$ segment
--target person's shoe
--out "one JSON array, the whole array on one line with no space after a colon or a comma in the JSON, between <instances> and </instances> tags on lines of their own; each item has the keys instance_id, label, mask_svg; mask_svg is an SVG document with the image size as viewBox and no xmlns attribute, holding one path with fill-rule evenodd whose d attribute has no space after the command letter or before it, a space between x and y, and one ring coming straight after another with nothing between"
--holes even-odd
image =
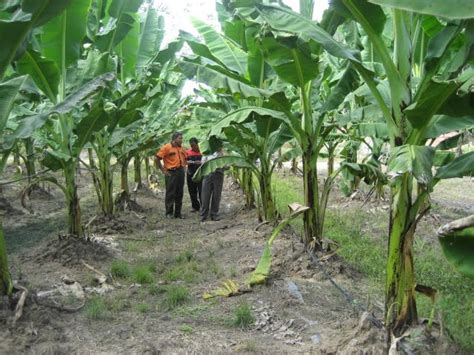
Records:
<instances>
[{"instance_id":1,"label":"person's shoe","mask_svg":"<svg viewBox=\"0 0 474 355\"><path fill-rule=\"evenodd\" d=\"M191 213L199 212L199 209L194 209L194 207L191 211Z\"/></svg>"},{"instance_id":2,"label":"person's shoe","mask_svg":"<svg viewBox=\"0 0 474 355\"><path fill-rule=\"evenodd\" d=\"M211 217L211 220L214 221L220 221L221 219L221 218L217 216L215 217Z\"/></svg>"},{"instance_id":3,"label":"person's shoe","mask_svg":"<svg viewBox=\"0 0 474 355\"><path fill-rule=\"evenodd\" d=\"M200 221L202 223L203 223L208 219L206 217L202 217Z\"/></svg>"},{"instance_id":4,"label":"person's shoe","mask_svg":"<svg viewBox=\"0 0 474 355\"><path fill-rule=\"evenodd\" d=\"M173 215L171 214L166 214L165 218L170 219L174 218L173 217Z\"/></svg>"},{"instance_id":5,"label":"person's shoe","mask_svg":"<svg viewBox=\"0 0 474 355\"><path fill-rule=\"evenodd\" d=\"M175 215L174 218L179 219L184 219L186 218L182 215Z\"/></svg>"}]
</instances>

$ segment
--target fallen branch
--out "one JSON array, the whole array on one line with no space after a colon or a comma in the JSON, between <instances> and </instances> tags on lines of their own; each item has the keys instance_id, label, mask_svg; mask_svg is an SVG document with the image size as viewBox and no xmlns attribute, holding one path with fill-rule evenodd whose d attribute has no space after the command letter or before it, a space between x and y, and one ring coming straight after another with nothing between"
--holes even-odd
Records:
<instances>
[{"instance_id":1,"label":"fallen branch","mask_svg":"<svg viewBox=\"0 0 474 355\"><path fill-rule=\"evenodd\" d=\"M14 325L15 327L16 322L20 319L23 313L24 304L26 300L26 297L28 293L27 289L19 285L15 285L15 289L16 288L23 291L20 297L15 309L15 313L11 323L13 327Z\"/></svg>"},{"instance_id":2,"label":"fallen branch","mask_svg":"<svg viewBox=\"0 0 474 355\"><path fill-rule=\"evenodd\" d=\"M56 302L54 300L50 300L55 304L50 304L39 302L36 299L36 303L41 306L43 306L70 313L73 313L78 311L82 309L85 305L86 301L84 300L80 306L74 307L67 307L60 305Z\"/></svg>"},{"instance_id":3,"label":"fallen branch","mask_svg":"<svg viewBox=\"0 0 474 355\"><path fill-rule=\"evenodd\" d=\"M270 221L264 221L260 223L254 228L254 231L258 231L259 228L265 225L270 223Z\"/></svg>"},{"instance_id":4,"label":"fallen branch","mask_svg":"<svg viewBox=\"0 0 474 355\"><path fill-rule=\"evenodd\" d=\"M97 278L99 284L102 284L106 282L107 278L107 276L90 265L88 264L83 260L81 260L81 262L85 267L99 275L99 278Z\"/></svg>"}]
</instances>

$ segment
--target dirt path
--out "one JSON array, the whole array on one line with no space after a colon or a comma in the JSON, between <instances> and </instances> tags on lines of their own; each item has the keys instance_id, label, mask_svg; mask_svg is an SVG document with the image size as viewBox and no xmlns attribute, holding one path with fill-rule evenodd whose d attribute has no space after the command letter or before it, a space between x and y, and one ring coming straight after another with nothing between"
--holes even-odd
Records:
<instances>
[{"instance_id":1,"label":"dirt path","mask_svg":"<svg viewBox=\"0 0 474 355\"><path fill-rule=\"evenodd\" d=\"M140 193L136 201L147 210L143 213L123 213L114 221L102 221L98 217L90 226L94 242L84 243L68 240L60 240L47 228L48 235L35 244L29 243L27 248L16 248L10 258L14 277L34 292L51 290L54 285L61 285L64 279L78 282L85 291L87 303L79 312L69 313L29 301L24 315L15 328L0 323L1 342L0 353L30 352L35 353L225 353L241 352L278 353L336 353L345 352L382 353L383 334L367 320L360 322L360 316L320 270L312 266L298 241L288 234L284 234L275 242L272 276L268 284L256 287L250 292L234 297L203 300L203 293L218 288L224 280L232 279L243 285L259 259L265 239L270 231L270 226L263 226L256 232L255 211L244 211L241 192L227 179L222 205L222 221L200 224L197 214L187 213L185 220L166 220L163 215L163 193ZM334 257L325 262L325 267L336 282L351 293L360 305L365 306L367 298L363 291L365 280ZM130 272L124 278L114 277L109 283L114 288L98 296L93 289L95 273L84 266L83 261L109 276L113 264L126 265ZM5 229L18 238L34 238L35 228L24 229L33 217L28 217L24 224L20 218L10 218ZM45 203L40 216L35 216L37 226L50 221L57 211L57 195L52 203ZM233 325L237 309L244 313L247 308L251 310L247 328L242 329ZM139 278L145 268L152 280ZM89 219L95 210L85 209L85 219ZM60 299L73 304L78 302L69 296ZM186 193L184 211L191 209ZM84 185L83 192L91 191ZM184 293L181 299L176 291Z\"/></svg>"}]
</instances>

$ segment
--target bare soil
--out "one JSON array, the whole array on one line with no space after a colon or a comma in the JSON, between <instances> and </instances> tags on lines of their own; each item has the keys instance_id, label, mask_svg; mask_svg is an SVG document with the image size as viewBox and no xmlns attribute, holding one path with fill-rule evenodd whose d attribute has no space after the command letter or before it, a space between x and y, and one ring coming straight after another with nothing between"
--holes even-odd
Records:
<instances>
[{"instance_id":1,"label":"bare soil","mask_svg":"<svg viewBox=\"0 0 474 355\"><path fill-rule=\"evenodd\" d=\"M185 193L184 220L164 218L164 192L139 191L135 201L143 208L142 212L120 212L113 221L96 216L95 195L85 175L80 190L84 223L88 222L88 241L59 236L64 228L64 201L58 191L52 190L50 196L33 196L30 201L34 214L27 213L19 204L19 186L4 191L5 200L11 202L3 216L12 273L17 283L27 287L31 296L27 300L23 315L14 327L7 321L11 314L4 305L0 314L0 353L70 354L77 353L250 353L382 354L385 346L385 334L370 319L382 320L381 300L368 300L365 279L335 255L322 257L323 261L315 265L291 230L285 230L273 246L272 275L267 284L255 287L250 292L230 297L217 297L210 300L203 300L204 292L214 290L227 280L232 279L242 286L258 262L265 240L271 232L271 225L258 227L255 210L243 210L243 197L237 186L227 177L221 205L221 221L199 223L199 216L190 212L189 198ZM120 279L110 274L113 260L124 260L132 269L139 265L151 265L153 280L152 284L139 284L132 278ZM70 294L57 297L55 303L38 300L40 294L66 284L79 284L85 295L86 306L76 312L66 311L66 304L81 304ZM190 296L186 302L173 309L166 307L166 288L177 284L188 289ZM249 304L254 320L245 330L231 325L235 309L243 304ZM89 304L99 298L103 301L103 314L94 318ZM86 264L106 275L108 288L98 287L96 274ZM454 350L443 343L435 346L439 353ZM352 303L331 283L330 278L352 298Z\"/></svg>"}]
</instances>

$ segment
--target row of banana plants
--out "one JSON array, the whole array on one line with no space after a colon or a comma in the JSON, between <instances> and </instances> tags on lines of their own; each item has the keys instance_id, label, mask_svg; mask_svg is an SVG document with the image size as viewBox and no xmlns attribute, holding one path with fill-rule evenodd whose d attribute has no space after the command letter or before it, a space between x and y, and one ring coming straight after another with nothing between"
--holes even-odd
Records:
<instances>
[{"instance_id":1,"label":"row of banana plants","mask_svg":"<svg viewBox=\"0 0 474 355\"><path fill-rule=\"evenodd\" d=\"M30 184L36 184L41 181L54 184L64 193L67 209L68 234L80 237L84 236L77 182L77 171L84 165L91 171L101 211L109 218L114 214L113 177L116 167L121 167L121 200L130 198L127 173L129 162L133 159L138 162L154 148L163 135L173 129L173 118L186 101L179 96L185 78L172 70L176 54L182 48L182 41L171 42L163 48L164 22L151 1L135 0L77 0L71 1L47 0L41 1L15 0L0 4L0 36L9 39L0 50L0 133L3 171L11 151L20 151L20 142L25 145L25 161ZM3 232L0 227L0 294L10 294L12 290ZM35 178L35 159L45 170ZM87 150L90 160L85 161L82 154Z\"/></svg>"},{"instance_id":2,"label":"row of banana plants","mask_svg":"<svg viewBox=\"0 0 474 355\"><path fill-rule=\"evenodd\" d=\"M293 142L296 149L288 151L288 158L300 153L303 164L305 204L309 208L304 215L304 243L313 250L321 250L328 196L335 177L341 171L349 176L367 179L380 191L383 185L389 185L391 203L389 220L385 315L390 334L400 335L408 327L418 322L415 297L415 274L413 264L413 242L417 225L430 208L430 194L439 180L474 175L474 152L468 152L457 157L435 138L444 134L473 128L474 114L472 99L474 82L473 51L474 10L470 1L458 1L456 6L447 6L444 1L434 1L428 6L425 1L355 0L333 0L320 23L312 20L313 1L300 1L300 14L285 6L267 1L232 0L217 5L222 31L218 31L195 19L194 24L201 36L202 42L187 33L180 34L195 54L180 60L179 68L185 75L213 88L220 97L212 108L213 114L220 109L220 118L210 131L209 138L216 137L227 140L234 155L218 159L203 166L201 174L229 164L251 171L257 179L264 220L277 219L271 188L271 176L277 162L273 155L287 142ZM350 139L344 150L346 159L339 169L330 168L331 173L323 182L318 179L317 163L324 146L328 155L334 157L335 145ZM459 253L447 253L466 274L474 276L473 263ZM357 147L362 144L367 145L371 153L367 161L357 162ZM388 150L388 162L381 159L383 147ZM452 250L456 249L461 239L451 242ZM218 102L228 103L219 107Z\"/></svg>"}]
</instances>

